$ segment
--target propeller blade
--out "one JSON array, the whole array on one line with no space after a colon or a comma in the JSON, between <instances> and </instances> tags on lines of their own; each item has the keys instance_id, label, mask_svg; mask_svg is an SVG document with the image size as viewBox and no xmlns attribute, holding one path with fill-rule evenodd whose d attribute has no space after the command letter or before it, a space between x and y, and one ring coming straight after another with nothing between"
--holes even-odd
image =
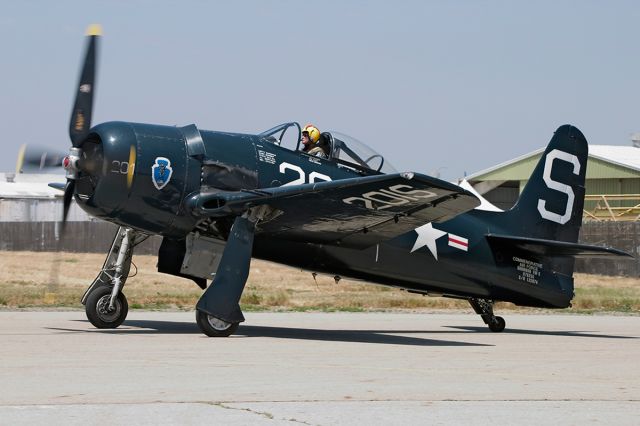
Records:
<instances>
[{"instance_id":1,"label":"propeller blade","mask_svg":"<svg viewBox=\"0 0 640 426\"><path fill-rule=\"evenodd\" d=\"M75 186L75 180L72 179L68 179L64 189L63 204L63 232L66 225L67 218L71 203L73 198Z\"/></svg>"},{"instance_id":2,"label":"propeller blade","mask_svg":"<svg viewBox=\"0 0 640 426\"><path fill-rule=\"evenodd\" d=\"M68 214L74 193L75 185L75 179L67 179L67 183L64 185L63 206L63 216L59 239L58 238L56 252L60 253L64 245L64 241L66 233L66 225ZM60 281L60 265L61 257L57 255L52 264L49 276L48 291L55 294L58 290L58 286ZM62 184L50 183L49 186L56 189L62 189Z\"/></svg>"},{"instance_id":3,"label":"propeller blade","mask_svg":"<svg viewBox=\"0 0 640 426\"><path fill-rule=\"evenodd\" d=\"M85 58L77 89L74 105L71 116L69 128L69 134L73 147L79 147L83 140L87 137L91 124L93 101L93 96L95 89L95 76L98 38L101 34L101 29L99 25L91 25L87 31L88 38Z\"/></svg>"},{"instance_id":4,"label":"propeller blade","mask_svg":"<svg viewBox=\"0 0 640 426\"><path fill-rule=\"evenodd\" d=\"M66 184L61 183L57 183L53 182L55 183L49 183L48 186L54 189L60 190L63 191L65 190Z\"/></svg>"},{"instance_id":5,"label":"propeller blade","mask_svg":"<svg viewBox=\"0 0 640 426\"><path fill-rule=\"evenodd\" d=\"M37 147L33 147L26 145L22 145L19 152L17 165L16 168L18 173L44 169L62 167L62 161L67 154L55 150Z\"/></svg>"},{"instance_id":6,"label":"propeller blade","mask_svg":"<svg viewBox=\"0 0 640 426\"><path fill-rule=\"evenodd\" d=\"M20 148L18 154L16 166L16 175L22 172L24 164L24 161L25 153L27 145L23 144Z\"/></svg>"}]
</instances>

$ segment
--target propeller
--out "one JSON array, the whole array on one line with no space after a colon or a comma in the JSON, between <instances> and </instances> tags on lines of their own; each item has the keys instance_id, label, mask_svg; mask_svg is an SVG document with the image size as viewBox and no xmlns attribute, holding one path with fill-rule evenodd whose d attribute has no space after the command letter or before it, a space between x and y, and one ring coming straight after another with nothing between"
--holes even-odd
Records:
<instances>
[{"instance_id":1,"label":"propeller","mask_svg":"<svg viewBox=\"0 0 640 426\"><path fill-rule=\"evenodd\" d=\"M101 34L101 27L95 24L88 27L85 56L79 80L69 125L69 135L72 146L69 155L65 157L62 163L66 171L67 182L64 189L62 229L64 233L68 214L75 190L75 182L79 168L79 164L82 152L80 148L88 136L91 125L95 87L95 80L98 44L98 39Z\"/></svg>"}]
</instances>

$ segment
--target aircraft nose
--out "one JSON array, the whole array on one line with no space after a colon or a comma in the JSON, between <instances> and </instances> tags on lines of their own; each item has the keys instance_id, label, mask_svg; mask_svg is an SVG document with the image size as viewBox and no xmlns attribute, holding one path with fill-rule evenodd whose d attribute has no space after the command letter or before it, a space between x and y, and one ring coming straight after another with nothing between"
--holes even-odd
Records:
<instances>
[{"instance_id":1,"label":"aircraft nose","mask_svg":"<svg viewBox=\"0 0 640 426\"><path fill-rule=\"evenodd\" d=\"M94 127L85 141L81 145L81 152L77 161L77 183L76 198L77 202L89 208L99 210L101 216L121 207L126 201L133 179L133 173L135 166L136 138L135 133L128 123L118 122L107 122Z\"/></svg>"}]
</instances>

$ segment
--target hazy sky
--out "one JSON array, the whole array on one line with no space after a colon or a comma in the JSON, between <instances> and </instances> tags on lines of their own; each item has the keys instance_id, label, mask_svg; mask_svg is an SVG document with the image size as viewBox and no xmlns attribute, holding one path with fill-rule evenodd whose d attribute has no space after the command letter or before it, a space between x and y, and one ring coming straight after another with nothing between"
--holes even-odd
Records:
<instances>
[{"instance_id":1,"label":"hazy sky","mask_svg":"<svg viewBox=\"0 0 640 426\"><path fill-rule=\"evenodd\" d=\"M640 60L639 42L640 2L632 1L251 1L1 1L0 6L0 148L0 171L13 171L19 144L26 143L68 149L67 128L87 25L98 21L103 27L94 122L120 120L183 125L194 123L203 129L257 133L284 121L314 122L322 130L337 130L362 140L385 155L398 169L441 174L443 178L454 179L542 147L560 124L569 123L578 126L592 144L628 145L630 132L640 131L638 115Z\"/></svg>"}]
</instances>

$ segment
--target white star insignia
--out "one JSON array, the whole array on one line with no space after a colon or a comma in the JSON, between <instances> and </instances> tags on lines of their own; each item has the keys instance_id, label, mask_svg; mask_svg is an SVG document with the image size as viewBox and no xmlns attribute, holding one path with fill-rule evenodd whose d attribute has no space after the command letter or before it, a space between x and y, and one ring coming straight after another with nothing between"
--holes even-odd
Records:
<instances>
[{"instance_id":1,"label":"white star insignia","mask_svg":"<svg viewBox=\"0 0 640 426\"><path fill-rule=\"evenodd\" d=\"M437 253L436 240L441 237L448 233L434 228L433 228L431 223L429 223L414 229L418 235L416 239L415 243L412 249L411 248L411 253L417 250L422 247L427 246L437 261L438 258Z\"/></svg>"}]
</instances>

